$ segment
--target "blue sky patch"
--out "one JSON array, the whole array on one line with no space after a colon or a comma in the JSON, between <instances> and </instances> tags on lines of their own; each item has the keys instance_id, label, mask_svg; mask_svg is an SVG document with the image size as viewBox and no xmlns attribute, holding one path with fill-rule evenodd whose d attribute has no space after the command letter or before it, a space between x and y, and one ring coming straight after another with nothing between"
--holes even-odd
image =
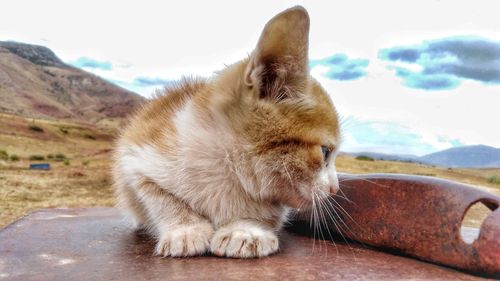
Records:
<instances>
[{"instance_id":1,"label":"blue sky patch","mask_svg":"<svg viewBox=\"0 0 500 281\"><path fill-rule=\"evenodd\" d=\"M365 59L350 59L347 55L339 53L322 59L316 60L311 60L309 64L311 69L318 65L323 66L328 68L328 70L325 74L326 77L333 80L346 81L354 80L358 79L367 75L366 68L369 64L369 60Z\"/></svg>"},{"instance_id":2,"label":"blue sky patch","mask_svg":"<svg viewBox=\"0 0 500 281\"><path fill-rule=\"evenodd\" d=\"M409 70L403 67L389 67L395 71L396 76L403 78L403 84L408 87L411 88L429 90L445 90L452 89L456 88L459 84L460 80L455 77L451 75L438 73L432 75L428 75L424 73L417 72Z\"/></svg>"},{"instance_id":3,"label":"blue sky patch","mask_svg":"<svg viewBox=\"0 0 500 281\"><path fill-rule=\"evenodd\" d=\"M355 151L374 151L391 154L400 154L423 155L437 151L441 149L432 145L418 132L400 124L388 122L379 122L361 121L351 118L350 122L344 130L344 134L349 136L353 142L365 148L356 147ZM459 140L441 136L438 136L438 142L447 146L453 147L465 145ZM351 151L350 147L345 147L346 151Z\"/></svg>"},{"instance_id":4,"label":"blue sky patch","mask_svg":"<svg viewBox=\"0 0 500 281\"><path fill-rule=\"evenodd\" d=\"M156 89L162 89L166 86L175 82L175 80L172 80L155 77L140 76L130 81L126 81L114 79L107 79L107 80L124 88L136 92L145 91L149 92L150 95L154 93Z\"/></svg>"},{"instance_id":5,"label":"blue sky patch","mask_svg":"<svg viewBox=\"0 0 500 281\"><path fill-rule=\"evenodd\" d=\"M134 79L133 84L137 84L139 86L148 86L146 87L154 86L158 86L162 87L172 83L172 80L160 78L158 77L148 77L142 76Z\"/></svg>"},{"instance_id":6,"label":"blue sky patch","mask_svg":"<svg viewBox=\"0 0 500 281\"><path fill-rule=\"evenodd\" d=\"M107 61L99 61L91 58L85 57L81 57L76 60L68 63L72 65L79 68L84 68L97 69L109 71L113 69L113 66L111 62Z\"/></svg>"}]
</instances>

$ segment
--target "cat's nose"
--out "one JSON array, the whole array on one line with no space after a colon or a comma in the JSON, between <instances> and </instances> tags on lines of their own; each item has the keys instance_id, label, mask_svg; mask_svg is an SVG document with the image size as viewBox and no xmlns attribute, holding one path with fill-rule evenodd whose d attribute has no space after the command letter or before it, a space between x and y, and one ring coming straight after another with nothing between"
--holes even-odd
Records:
<instances>
[{"instance_id":1,"label":"cat's nose","mask_svg":"<svg viewBox=\"0 0 500 281\"><path fill-rule=\"evenodd\" d=\"M339 190L339 186L334 184L331 184L329 187L329 191L331 195L335 195Z\"/></svg>"}]
</instances>

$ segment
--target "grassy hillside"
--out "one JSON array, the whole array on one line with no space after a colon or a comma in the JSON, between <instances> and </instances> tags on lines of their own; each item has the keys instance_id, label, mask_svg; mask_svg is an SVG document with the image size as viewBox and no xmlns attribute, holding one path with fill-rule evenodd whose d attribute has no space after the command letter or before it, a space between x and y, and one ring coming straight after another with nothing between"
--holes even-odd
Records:
<instances>
[{"instance_id":1,"label":"grassy hillside","mask_svg":"<svg viewBox=\"0 0 500 281\"><path fill-rule=\"evenodd\" d=\"M114 202L109 173L110 153L116 130L71 123L30 119L0 114L0 228L34 209L50 207L74 207L113 206ZM500 169L449 169L406 163L383 161L362 161L349 156L338 156L337 167L340 172L353 173L401 173L439 177L481 186L481 188L500 195L500 181L491 181L495 177L500 178ZM43 162L48 162L53 166L51 171L36 171L27 169L29 163L38 162L28 160L36 155L45 157ZM14 154L20 161L2 160L2 149L10 157Z\"/></svg>"},{"instance_id":2,"label":"grassy hillside","mask_svg":"<svg viewBox=\"0 0 500 281\"><path fill-rule=\"evenodd\" d=\"M116 130L98 128L78 124L41 120L35 120L0 114L0 152L5 151L9 160L0 160L0 227L31 211L40 208L57 207L113 206L113 201L112 191L110 187L109 168L110 151ZM49 171L28 170L29 163L48 162L53 168ZM40 161L29 161L36 156L45 158ZM14 156L14 160L19 158L18 162L10 160Z\"/></svg>"},{"instance_id":3,"label":"grassy hillside","mask_svg":"<svg viewBox=\"0 0 500 281\"><path fill-rule=\"evenodd\" d=\"M100 125L104 121L120 122L126 115L144 101L143 97L124 89L85 71L65 64L48 48L41 46L12 42L0 42L0 112L38 118L50 118L56 120L68 120Z\"/></svg>"}]
</instances>

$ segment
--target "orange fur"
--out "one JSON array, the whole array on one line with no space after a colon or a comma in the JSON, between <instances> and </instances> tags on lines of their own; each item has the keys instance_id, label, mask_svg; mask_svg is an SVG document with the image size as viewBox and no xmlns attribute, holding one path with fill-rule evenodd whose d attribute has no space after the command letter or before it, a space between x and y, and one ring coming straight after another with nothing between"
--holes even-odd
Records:
<instances>
[{"instance_id":1,"label":"orange fur","mask_svg":"<svg viewBox=\"0 0 500 281\"><path fill-rule=\"evenodd\" d=\"M325 160L321 147L328 147L334 155L339 146L339 128L337 114L327 93L308 73L308 45L309 17L303 7L294 7L279 14L266 25L256 48L249 58L230 66L209 80L184 80L153 100L136 114L118 142L115 156L114 175L117 194L121 202L141 226L148 228L158 239L156 254L164 256L187 256L201 254L208 250L217 255L236 257L256 257L268 255L278 250L277 232L285 221L289 209L311 206L314 196L323 199L339 188L332 157Z\"/></svg>"}]
</instances>

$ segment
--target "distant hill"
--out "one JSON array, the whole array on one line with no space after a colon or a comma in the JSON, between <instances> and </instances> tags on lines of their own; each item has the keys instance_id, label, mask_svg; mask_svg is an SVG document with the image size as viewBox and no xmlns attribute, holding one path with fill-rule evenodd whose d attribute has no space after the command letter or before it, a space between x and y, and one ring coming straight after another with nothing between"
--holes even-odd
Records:
<instances>
[{"instance_id":1,"label":"distant hill","mask_svg":"<svg viewBox=\"0 0 500 281\"><path fill-rule=\"evenodd\" d=\"M376 160L397 161L402 162L415 162L415 161L418 157L414 155L410 155L402 154L401 155L397 154L390 154L371 152L357 152L355 153L349 153L350 155L355 156L367 156L372 158Z\"/></svg>"},{"instance_id":2,"label":"distant hill","mask_svg":"<svg viewBox=\"0 0 500 281\"><path fill-rule=\"evenodd\" d=\"M471 146L465 146L452 148L426 155L420 157L411 155L397 155L369 152L348 153L351 155L356 156L365 155L377 160L382 160L419 163L437 166L463 168L493 168L500 167L500 148L483 145L475 145Z\"/></svg>"},{"instance_id":3,"label":"distant hill","mask_svg":"<svg viewBox=\"0 0 500 281\"><path fill-rule=\"evenodd\" d=\"M111 119L121 119L145 100L141 96L108 82L97 76L66 64L61 60L47 47L14 42L0 42L0 112L2 112L36 118L63 119L94 124Z\"/></svg>"},{"instance_id":4,"label":"distant hill","mask_svg":"<svg viewBox=\"0 0 500 281\"><path fill-rule=\"evenodd\" d=\"M477 168L496 167L500 167L500 149L484 145L476 145L470 146L457 147L426 155L419 158L421 162L434 165L452 167L464 167Z\"/></svg>"}]
</instances>

